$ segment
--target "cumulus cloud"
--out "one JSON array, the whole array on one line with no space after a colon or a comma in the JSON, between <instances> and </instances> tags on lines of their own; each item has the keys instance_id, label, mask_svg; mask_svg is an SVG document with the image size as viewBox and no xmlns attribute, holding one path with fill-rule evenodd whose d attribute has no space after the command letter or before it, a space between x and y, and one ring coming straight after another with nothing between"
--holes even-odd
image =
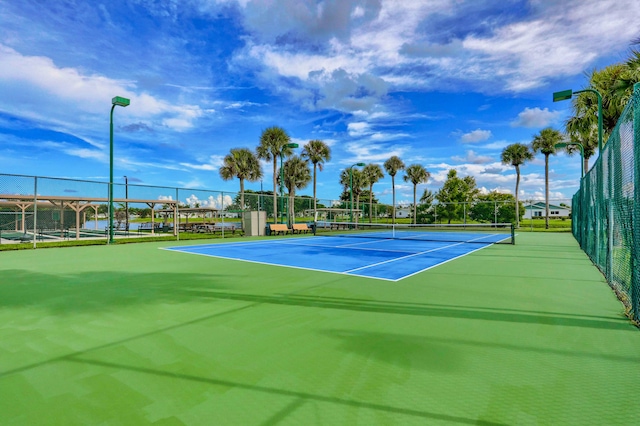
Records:
<instances>
[{"instance_id":1,"label":"cumulus cloud","mask_svg":"<svg viewBox=\"0 0 640 426\"><path fill-rule=\"evenodd\" d=\"M468 150L465 157L455 156L451 159L458 162L463 162L475 164L485 164L491 162L495 160L495 158L489 156L485 156L476 154L473 150Z\"/></svg>"},{"instance_id":2,"label":"cumulus cloud","mask_svg":"<svg viewBox=\"0 0 640 426\"><path fill-rule=\"evenodd\" d=\"M553 122L558 119L560 112L558 111L551 111L547 108L541 109L537 107L535 108L530 108L526 107L523 111L519 113L517 119L511 122L512 127L521 127L534 128L545 127L549 125Z\"/></svg>"},{"instance_id":3,"label":"cumulus cloud","mask_svg":"<svg viewBox=\"0 0 640 426\"><path fill-rule=\"evenodd\" d=\"M489 139L492 135L492 132L489 130L476 129L476 130L463 134L460 139L462 143L475 143L485 141Z\"/></svg>"},{"instance_id":4,"label":"cumulus cloud","mask_svg":"<svg viewBox=\"0 0 640 426\"><path fill-rule=\"evenodd\" d=\"M57 66L50 58L42 56L26 56L7 46L0 44L0 55L2 62L0 69L0 80L1 84L0 109L15 112L15 105L22 105L23 109L20 113L27 117L45 121L51 121L67 119L67 111L77 111L86 116L98 116L103 119L105 107L110 105L114 94L131 99L131 105L118 113L120 117L156 121L175 130L184 130L193 126L194 120L204 114L198 105L176 104L137 90L135 84L129 81L111 79L102 75L85 73L75 68Z\"/></svg>"}]
</instances>

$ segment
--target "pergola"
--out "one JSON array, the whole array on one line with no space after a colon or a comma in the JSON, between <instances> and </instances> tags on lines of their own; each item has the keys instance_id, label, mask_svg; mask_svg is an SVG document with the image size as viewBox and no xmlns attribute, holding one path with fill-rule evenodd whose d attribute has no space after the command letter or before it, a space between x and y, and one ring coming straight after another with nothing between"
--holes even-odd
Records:
<instances>
[{"instance_id":1,"label":"pergola","mask_svg":"<svg viewBox=\"0 0 640 426\"><path fill-rule=\"evenodd\" d=\"M189 214L203 214L203 222L206 222L206 214L210 212L211 217L215 217L215 214L219 212L219 209L212 207L195 207L183 208L185 207L177 209L178 208L170 209L161 209L156 211L156 213L171 214L174 218L174 225L177 220L178 226L181 226L179 216L184 214L186 218L185 227L189 222Z\"/></svg>"},{"instance_id":2,"label":"pergola","mask_svg":"<svg viewBox=\"0 0 640 426\"><path fill-rule=\"evenodd\" d=\"M100 204L104 204L109 202L109 198L93 197L77 197L61 196L0 194L0 205L7 206L13 206L18 208L22 211L21 230L26 232L25 225L25 214L26 210L32 207L57 207L61 209L69 208L76 212L76 239L80 239L80 213L87 208L93 208L96 215ZM175 200L159 200L137 199L119 198L113 200L114 202L127 203L138 203L148 205L153 211L156 205L160 204L172 206L174 213L174 236L177 232L177 206L178 202ZM152 228L151 232L154 233L154 213L151 217Z\"/></svg>"},{"instance_id":3,"label":"pergola","mask_svg":"<svg viewBox=\"0 0 640 426\"><path fill-rule=\"evenodd\" d=\"M316 211L326 220L331 221L332 217L334 218L339 215L348 215L352 211L357 214L362 213L364 210L355 208L351 210L347 208L317 208ZM314 213L314 209L305 209L305 215Z\"/></svg>"}]
</instances>

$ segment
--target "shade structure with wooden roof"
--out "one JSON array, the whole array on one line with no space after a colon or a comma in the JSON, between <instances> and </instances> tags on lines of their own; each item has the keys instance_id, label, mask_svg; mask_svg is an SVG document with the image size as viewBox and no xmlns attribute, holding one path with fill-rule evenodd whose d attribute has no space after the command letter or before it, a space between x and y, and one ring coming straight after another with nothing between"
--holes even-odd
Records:
<instances>
[{"instance_id":1,"label":"shade structure with wooden roof","mask_svg":"<svg viewBox=\"0 0 640 426\"><path fill-rule=\"evenodd\" d=\"M80 213L87 208L93 208L96 214L100 203L108 203L110 199L101 197L56 196L41 195L5 194L0 194L0 204L7 206L14 206L22 210L22 231L26 231L24 218L26 210L33 206L50 207L58 207L61 209L69 208L76 212L76 239L80 239ZM153 200L144 199L115 198L113 202L146 204L153 210L159 204L171 206L174 213L174 236L177 232L177 209L178 201L174 200L160 199ZM154 216L152 213L151 218L152 228L152 234L155 227L154 222Z\"/></svg>"}]
</instances>

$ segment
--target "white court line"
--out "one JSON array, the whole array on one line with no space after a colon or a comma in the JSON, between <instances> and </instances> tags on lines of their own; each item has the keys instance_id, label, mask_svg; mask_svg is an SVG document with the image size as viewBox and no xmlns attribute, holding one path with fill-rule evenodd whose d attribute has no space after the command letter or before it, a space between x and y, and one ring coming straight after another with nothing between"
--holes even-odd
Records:
<instances>
[{"instance_id":1,"label":"white court line","mask_svg":"<svg viewBox=\"0 0 640 426\"><path fill-rule=\"evenodd\" d=\"M190 251L170 250L173 251L178 251L183 253L216 258L228 260L232 260L252 263L270 266L280 267L285 268L289 268L319 272L329 273L342 275L349 276L355 276L367 278L393 282L398 281L392 279L380 277L360 276L353 274L349 274L345 272L341 271L335 271L290 265L282 265L278 264L259 261L251 260L240 258L228 257L203 253L199 253Z\"/></svg>"},{"instance_id":2,"label":"white court line","mask_svg":"<svg viewBox=\"0 0 640 426\"><path fill-rule=\"evenodd\" d=\"M484 236L464 242L447 245L441 247L420 252L405 256L376 263L363 267L356 268L351 270L345 271L347 273L351 272L365 269L383 264L390 263L412 257L432 252L450 248L467 243L471 243L478 240L485 238ZM441 262L440 264L445 262Z\"/></svg>"},{"instance_id":3,"label":"white court line","mask_svg":"<svg viewBox=\"0 0 640 426\"><path fill-rule=\"evenodd\" d=\"M349 273L360 270L384 264L406 259L411 257L418 256L424 254L449 248L464 244L464 242L460 242L462 243L458 243L437 248L420 252L405 256L380 262L357 268L350 270L345 271L345 273Z\"/></svg>"},{"instance_id":4,"label":"white court line","mask_svg":"<svg viewBox=\"0 0 640 426\"><path fill-rule=\"evenodd\" d=\"M203 249L216 247L258 245L263 244L267 245L281 243L284 245L293 245L313 247L332 248L349 248L348 245L330 246L326 245L300 244L296 242L303 241L310 241L313 237L305 237L297 239L286 239L251 241L184 246L162 247L158 248L170 251L179 251L185 253L230 260L240 261L272 266L290 268L352 276L393 282L397 282L404 279L477 251L488 247L493 244L483 245L475 250L465 253L396 279L358 274L352 272L366 269L383 264L390 263L423 254L453 247L485 238L484 236L465 242L461 242L440 247L388 260L345 271L332 271L328 270L271 263L240 258L222 256L196 252L192 251L186 251L183 249ZM354 250L367 250L383 252L398 252L405 253L408 251L394 250L386 250L366 248L354 248ZM382 239L376 239L370 242L354 243L354 245L380 242ZM343 237L333 237L336 238L345 238Z\"/></svg>"}]
</instances>

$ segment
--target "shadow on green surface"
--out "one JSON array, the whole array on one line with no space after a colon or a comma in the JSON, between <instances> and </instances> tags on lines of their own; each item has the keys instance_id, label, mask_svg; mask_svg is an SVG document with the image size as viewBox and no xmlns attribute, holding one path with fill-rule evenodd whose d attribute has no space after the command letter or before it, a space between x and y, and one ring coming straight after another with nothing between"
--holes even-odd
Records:
<instances>
[{"instance_id":1,"label":"shadow on green surface","mask_svg":"<svg viewBox=\"0 0 640 426\"><path fill-rule=\"evenodd\" d=\"M88 311L103 311L115 306L119 308L131 305L159 302L168 302L175 303L192 301L194 299L179 289L185 285L196 286L201 285L205 288L228 289L222 282L225 275L220 274L172 273L138 273L103 271L92 273L68 274L60 275L37 273L20 270L6 270L2 272L4 282L0 286L0 307L35 307L48 310L56 314L64 314Z\"/></svg>"},{"instance_id":2,"label":"shadow on green surface","mask_svg":"<svg viewBox=\"0 0 640 426\"><path fill-rule=\"evenodd\" d=\"M580 351L501 343L493 341L488 342L468 340L453 339L404 334L373 332L365 332L360 330L336 329L324 331L327 336L339 340L342 349L354 353L359 353L364 357L374 357L379 360L392 364L401 364L421 369L432 370L453 371L465 361L458 355L463 352L457 346L514 351L520 351L573 358L579 358L603 360L630 363L637 366L640 362L640 355L633 357Z\"/></svg>"},{"instance_id":3,"label":"shadow on green surface","mask_svg":"<svg viewBox=\"0 0 640 426\"><path fill-rule=\"evenodd\" d=\"M249 384L214 378L210 378L140 367L74 357L68 357L66 361L122 370L126 370L139 373L209 384L211 385L272 394L299 399L304 402L294 403L297 407L306 401L312 401L344 405L356 408L369 409L389 413L406 415L424 418L424 419L444 421L453 423L492 426L503 425L503 423L479 420L400 407L385 405L363 401L309 393L272 387ZM280 415L286 415L285 411Z\"/></svg>"},{"instance_id":4,"label":"shadow on green surface","mask_svg":"<svg viewBox=\"0 0 640 426\"><path fill-rule=\"evenodd\" d=\"M575 318L551 314L504 312L489 311L470 307L461 308L455 307L439 307L419 304L403 305L392 303L346 299L347 298L326 298L317 296L285 295L276 296L235 293L196 289L184 291L198 296L241 301L336 309L394 314L441 317L522 323L547 325L635 331L634 327L623 316L618 320L598 320L583 318Z\"/></svg>"}]
</instances>

